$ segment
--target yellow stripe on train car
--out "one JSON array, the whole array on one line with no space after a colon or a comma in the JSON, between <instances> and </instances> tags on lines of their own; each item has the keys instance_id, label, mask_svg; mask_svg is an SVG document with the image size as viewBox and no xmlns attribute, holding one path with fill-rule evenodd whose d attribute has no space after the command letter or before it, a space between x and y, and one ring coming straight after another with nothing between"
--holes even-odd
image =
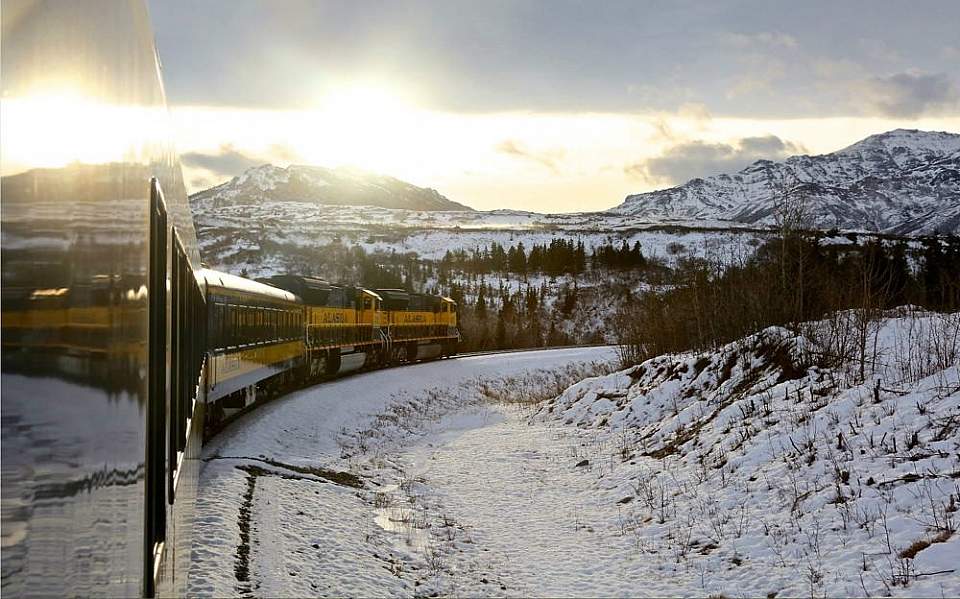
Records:
<instances>
[{"instance_id":1,"label":"yellow stripe on train car","mask_svg":"<svg viewBox=\"0 0 960 599\"><path fill-rule=\"evenodd\" d=\"M211 361L210 376L210 385L217 385L233 378L247 374L258 369L287 361L302 356L304 352L304 345L302 341L298 340L283 343L243 348L225 353L214 355Z\"/></svg>"}]
</instances>

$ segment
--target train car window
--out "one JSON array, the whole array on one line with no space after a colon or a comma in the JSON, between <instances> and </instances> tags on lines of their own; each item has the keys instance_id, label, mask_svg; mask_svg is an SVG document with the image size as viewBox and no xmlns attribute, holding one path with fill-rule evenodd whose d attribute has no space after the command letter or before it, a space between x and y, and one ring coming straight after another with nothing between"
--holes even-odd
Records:
<instances>
[{"instance_id":1,"label":"train car window","mask_svg":"<svg viewBox=\"0 0 960 599\"><path fill-rule=\"evenodd\" d=\"M235 344L234 331L235 330L233 318L233 309L232 305L224 304L223 311L224 346L232 346Z\"/></svg>"},{"instance_id":2,"label":"train car window","mask_svg":"<svg viewBox=\"0 0 960 599\"><path fill-rule=\"evenodd\" d=\"M212 339L215 345L216 343L219 331L218 330L218 325L219 305L215 304L210 307L210 318L208 322L208 326L211 330L210 331Z\"/></svg>"},{"instance_id":3,"label":"train car window","mask_svg":"<svg viewBox=\"0 0 960 599\"><path fill-rule=\"evenodd\" d=\"M235 345L235 328L233 320L233 307L228 304L224 304L223 313L224 343L225 347Z\"/></svg>"},{"instance_id":4,"label":"train car window","mask_svg":"<svg viewBox=\"0 0 960 599\"><path fill-rule=\"evenodd\" d=\"M216 309L213 316L215 323L216 334L213 342L212 347L219 349L226 345L225 306L223 303L216 303L215 305Z\"/></svg>"},{"instance_id":5,"label":"train car window","mask_svg":"<svg viewBox=\"0 0 960 599\"><path fill-rule=\"evenodd\" d=\"M145 593L148 597L153 595L153 558L156 545L165 539L165 486L163 482L164 468L164 444L166 391L167 279L167 214L162 192L157 179L151 179L150 202L149 274L148 333L149 337L148 360L148 397L145 469L145 528L144 541Z\"/></svg>"},{"instance_id":6,"label":"train car window","mask_svg":"<svg viewBox=\"0 0 960 599\"><path fill-rule=\"evenodd\" d=\"M245 306L242 308L243 314L243 340L244 344L248 344L252 343L254 339L253 330L253 309L249 306Z\"/></svg>"}]
</instances>

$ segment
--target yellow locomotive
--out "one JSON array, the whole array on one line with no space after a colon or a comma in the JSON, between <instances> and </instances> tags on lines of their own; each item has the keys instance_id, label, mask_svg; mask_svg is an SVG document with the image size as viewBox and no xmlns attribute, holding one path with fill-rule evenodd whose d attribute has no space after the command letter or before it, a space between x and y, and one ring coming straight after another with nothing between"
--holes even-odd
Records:
<instances>
[{"instance_id":1,"label":"yellow locomotive","mask_svg":"<svg viewBox=\"0 0 960 599\"><path fill-rule=\"evenodd\" d=\"M305 384L351 371L455 355L460 336L457 323L457 306L453 299L392 289L371 290L355 286L333 284L318 278L293 275L279 275L255 281L207 269L202 272L207 300L207 376L206 381L207 427L215 428L228 418L255 404L259 397L269 396L292 385Z\"/></svg>"}]
</instances>

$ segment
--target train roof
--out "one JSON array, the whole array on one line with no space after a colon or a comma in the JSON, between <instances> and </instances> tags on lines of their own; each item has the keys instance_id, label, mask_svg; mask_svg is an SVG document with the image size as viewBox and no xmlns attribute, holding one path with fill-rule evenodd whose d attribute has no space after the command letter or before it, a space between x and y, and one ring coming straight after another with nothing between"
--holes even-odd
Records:
<instances>
[{"instance_id":1,"label":"train roof","mask_svg":"<svg viewBox=\"0 0 960 599\"><path fill-rule=\"evenodd\" d=\"M291 292L269 285L231 274L210 269L202 269L199 274L205 281L209 289L216 288L284 301L295 302L300 302L299 297Z\"/></svg>"},{"instance_id":2,"label":"train roof","mask_svg":"<svg viewBox=\"0 0 960 599\"><path fill-rule=\"evenodd\" d=\"M411 293L403 289L389 288L385 288L383 289L379 289L373 290L384 299L391 299L408 298Z\"/></svg>"},{"instance_id":3,"label":"train roof","mask_svg":"<svg viewBox=\"0 0 960 599\"><path fill-rule=\"evenodd\" d=\"M373 293L365 289L349 284L331 283L321 278L291 274L283 274L259 279L257 281L283 289L298 295L306 305L316 306L339 307L350 307L355 303L357 294L363 292Z\"/></svg>"}]
</instances>

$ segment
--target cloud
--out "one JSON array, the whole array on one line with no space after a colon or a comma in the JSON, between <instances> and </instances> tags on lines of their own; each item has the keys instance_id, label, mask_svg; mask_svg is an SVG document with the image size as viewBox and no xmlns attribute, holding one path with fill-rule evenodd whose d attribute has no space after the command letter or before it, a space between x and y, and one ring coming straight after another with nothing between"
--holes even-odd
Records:
<instances>
[{"instance_id":1,"label":"cloud","mask_svg":"<svg viewBox=\"0 0 960 599\"><path fill-rule=\"evenodd\" d=\"M218 175L227 176L235 176L247 169L264 163L264 161L239 152L230 144L222 144L219 153L212 154L197 152L190 152L181 155L181 162L188 167L204 169Z\"/></svg>"},{"instance_id":2,"label":"cloud","mask_svg":"<svg viewBox=\"0 0 960 599\"><path fill-rule=\"evenodd\" d=\"M679 184L694 178L737 171L760 159L778 160L806 152L802 145L787 141L773 135L742 138L731 143L710 143L700 140L681 143L668 148L662 155L626 166L623 171L629 176L653 184Z\"/></svg>"},{"instance_id":3,"label":"cloud","mask_svg":"<svg viewBox=\"0 0 960 599\"><path fill-rule=\"evenodd\" d=\"M275 164L280 163L281 167L284 164L290 164L302 160L302 157L292 148L286 145L280 144L274 144L269 147L269 154L271 157L271 161Z\"/></svg>"},{"instance_id":4,"label":"cloud","mask_svg":"<svg viewBox=\"0 0 960 599\"><path fill-rule=\"evenodd\" d=\"M959 107L960 101L960 94L949 76L944 73L928 74L916 72L904 72L884 77L875 77L865 80L854 95L866 104L867 110L886 116L900 118L918 117L923 114L948 110Z\"/></svg>"},{"instance_id":5,"label":"cloud","mask_svg":"<svg viewBox=\"0 0 960 599\"><path fill-rule=\"evenodd\" d=\"M897 49L889 44L886 40L882 40L874 38L862 38L857 41L858 48L867 56L888 65L897 63L903 61L903 57Z\"/></svg>"},{"instance_id":6,"label":"cloud","mask_svg":"<svg viewBox=\"0 0 960 599\"><path fill-rule=\"evenodd\" d=\"M797 39L791 35L778 31L762 31L758 33L725 33L720 37L726 43L737 48L754 48L758 47L777 48L797 48Z\"/></svg>"},{"instance_id":7,"label":"cloud","mask_svg":"<svg viewBox=\"0 0 960 599\"><path fill-rule=\"evenodd\" d=\"M207 189L215 185L216 181L206 177L200 176L191 178L188 183L189 188L188 192L192 194L197 190Z\"/></svg>"},{"instance_id":8,"label":"cloud","mask_svg":"<svg viewBox=\"0 0 960 599\"><path fill-rule=\"evenodd\" d=\"M700 123L705 123L712 120L712 116L706 104L698 102L687 102L680 105L677 112L679 116L692 119Z\"/></svg>"},{"instance_id":9,"label":"cloud","mask_svg":"<svg viewBox=\"0 0 960 599\"><path fill-rule=\"evenodd\" d=\"M720 38L731 46L742 48L769 47L794 48L798 46L797 40L793 36L777 31L771 32L760 32L751 34L733 33L724 33Z\"/></svg>"},{"instance_id":10,"label":"cloud","mask_svg":"<svg viewBox=\"0 0 960 599\"><path fill-rule=\"evenodd\" d=\"M762 93L769 94L776 91L781 85L775 85L785 78L789 70L788 64L782 60L773 56L766 52L750 52L738 57L738 63L742 66L740 75L734 77L732 83L726 90L727 99L748 98Z\"/></svg>"},{"instance_id":11,"label":"cloud","mask_svg":"<svg viewBox=\"0 0 960 599\"><path fill-rule=\"evenodd\" d=\"M507 139L502 141L495 146L495 150L499 153L514 157L532 161L544 166L556 174L559 174L559 164L562 160L565 154L564 150L560 149L536 151L530 150L525 147L518 141L511 139Z\"/></svg>"}]
</instances>

